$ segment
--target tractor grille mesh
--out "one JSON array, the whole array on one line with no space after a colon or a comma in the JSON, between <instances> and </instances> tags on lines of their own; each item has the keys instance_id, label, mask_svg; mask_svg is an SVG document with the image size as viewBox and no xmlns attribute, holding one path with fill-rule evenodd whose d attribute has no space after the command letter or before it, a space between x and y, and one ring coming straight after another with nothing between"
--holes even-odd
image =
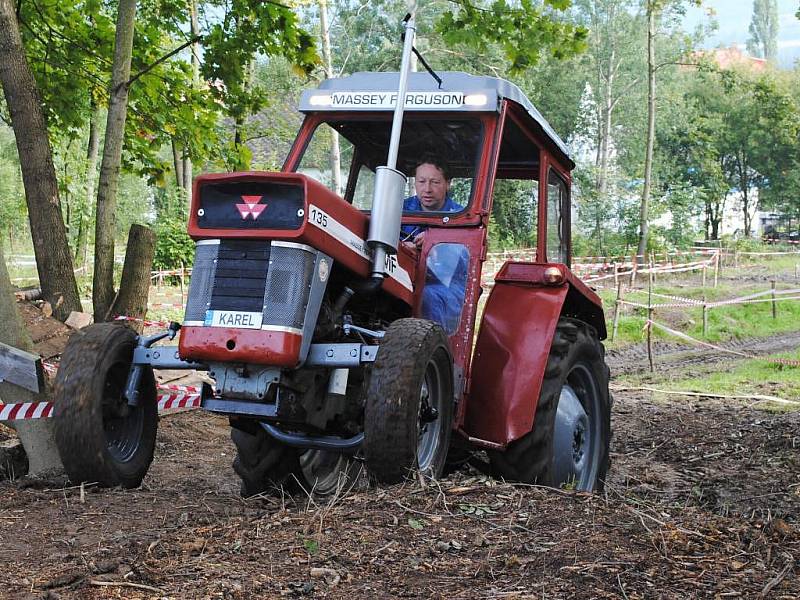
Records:
<instances>
[{"instance_id":1,"label":"tractor grille mesh","mask_svg":"<svg viewBox=\"0 0 800 600\"><path fill-rule=\"evenodd\" d=\"M272 247L270 268L267 277L264 301L263 325L268 325L303 329L306 307L309 299L311 282L313 276L316 254L293 247L276 246Z\"/></svg>"},{"instance_id":2,"label":"tractor grille mesh","mask_svg":"<svg viewBox=\"0 0 800 600\"><path fill-rule=\"evenodd\" d=\"M273 245L266 241L240 240L223 240L218 244L201 243L197 245L185 315L185 322L204 322L207 310L258 312L263 314L262 326L284 327L296 329L303 329L317 253L291 246Z\"/></svg>"},{"instance_id":3,"label":"tractor grille mesh","mask_svg":"<svg viewBox=\"0 0 800 600\"><path fill-rule=\"evenodd\" d=\"M215 275L219 244L197 244L185 314L185 321L204 321L206 310L210 309L211 296Z\"/></svg>"}]
</instances>

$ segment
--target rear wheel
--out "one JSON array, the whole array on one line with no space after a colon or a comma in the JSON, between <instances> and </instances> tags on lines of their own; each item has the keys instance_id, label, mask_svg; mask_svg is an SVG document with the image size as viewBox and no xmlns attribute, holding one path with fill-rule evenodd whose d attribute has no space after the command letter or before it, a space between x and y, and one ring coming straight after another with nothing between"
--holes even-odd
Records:
<instances>
[{"instance_id":1,"label":"rear wheel","mask_svg":"<svg viewBox=\"0 0 800 600\"><path fill-rule=\"evenodd\" d=\"M329 495L352 486L358 477L359 465L349 457L340 453L320 450L303 450L290 447L274 439L257 422L249 422L231 429L231 438L238 449L232 466L242 481L241 492L244 497L265 493L275 492L283 488L289 491L304 491L318 495Z\"/></svg>"},{"instance_id":2,"label":"rear wheel","mask_svg":"<svg viewBox=\"0 0 800 600\"><path fill-rule=\"evenodd\" d=\"M155 381L152 370L146 367L140 384L138 406L129 406L124 395L137 335L131 330L119 324L101 323L83 328L72 335L64 352L56 378L54 393L55 440L67 474L73 483L96 482L110 486L138 487L153 459L158 418Z\"/></svg>"},{"instance_id":3,"label":"rear wheel","mask_svg":"<svg viewBox=\"0 0 800 600\"><path fill-rule=\"evenodd\" d=\"M583 322L564 318L559 321L554 336L531 432L514 442L503 452L491 452L490 457L496 474L507 479L556 487L568 487L585 491L599 491L603 488L609 463L611 397L608 389L609 371L604 359L604 350L594 330Z\"/></svg>"},{"instance_id":4,"label":"rear wheel","mask_svg":"<svg viewBox=\"0 0 800 600\"><path fill-rule=\"evenodd\" d=\"M364 438L364 454L368 470L379 482L392 483L400 481L415 469L430 477L439 477L442 473L447 455L453 418L453 387L452 360L446 335L440 325L431 321L419 319L401 319L391 324L381 342L370 379L365 410Z\"/></svg>"}]
</instances>

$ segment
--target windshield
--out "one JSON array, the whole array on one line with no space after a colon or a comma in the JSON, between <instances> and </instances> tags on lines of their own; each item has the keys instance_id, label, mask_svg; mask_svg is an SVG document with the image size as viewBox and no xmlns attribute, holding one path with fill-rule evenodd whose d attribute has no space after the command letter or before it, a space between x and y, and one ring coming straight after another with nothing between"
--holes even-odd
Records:
<instances>
[{"instance_id":1,"label":"windshield","mask_svg":"<svg viewBox=\"0 0 800 600\"><path fill-rule=\"evenodd\" d=\"M475 172L483 141L483 126L479 116L444 118L414 114L405 116L400 143L397 168L407 176L404 207L404 214L449 213L459 212L468 206L471 199ZM376 167L386 164L391 128L391 114L344 120L340 115L322 122L314 131L295 170L315 179L336 192L359 209L369 212L372 204Z\"/></svg>"}]
</instances>

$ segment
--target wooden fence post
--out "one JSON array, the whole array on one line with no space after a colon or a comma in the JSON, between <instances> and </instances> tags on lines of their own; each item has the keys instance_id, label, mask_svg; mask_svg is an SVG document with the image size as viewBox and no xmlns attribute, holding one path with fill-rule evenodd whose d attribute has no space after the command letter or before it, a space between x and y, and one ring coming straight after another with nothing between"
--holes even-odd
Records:
<instances>
[{"instance_id":1,"label":"wooden fence post","mask_svg":"<svg viewBox=\"0 0 800 600\"><path fill-rule=\"evenodd\" d=\"M630 283L629 287L633 289L635 285L638 266L638 257L634 254L632 257L632 266L630 278Z\"/></svg>"},{"instance_id":2,"label":"wooden fence post","mask_svg":"<svg viewBox=\"0 0 800 600\"><path fill-rule=\"evenodd\" d=\"M716 252L714 260L714 288L717 288L718 284L718 280L720 268L720 252Z\"/></svg>"},{"instance_id":3,"label":"wooden fence post","mask_svg":"<svg viewBox=\"0 0 800 600\"><path fill-rule=\"evenodd\" d=\"M707 302L707 298L704 292L702 298L703 303L702 308L702 331L704 339L707 337L708 327L708 316L709 308Z\"/></svg>"},{"instance_id":4,"label":"wooden fence post","mask_svg":"<svg viewBox=\"0 0 800 600\"><path fill-rule=\"evenodd\" d=\"M701 286L704 290L706 286L707 270L707 265L703 263L702 270L702 282Z\"/></svg>"},{"instance_id":5,"label":"wooden fence post","mask_svg":"<svg viewBox=\"0 0 800 600\"><path fill-rule=\"evenodd\" d=\"M647 349L650 372L654 372L654 366L652 346L652 321L653 317L652 298L653 276L652 270L650 273L648 289L648 311L647 340Z\"/></svg>"},{"instance_id":6,"label":"wooden fence post","mask_svg":"<svg viewBox=\"0 0 800 600\"><path fill-rule=\"evenodd\" d=\"M772 303L771 301L772 309L772 318L775 319L777 318L776 292L776 281L772 279L771 284L771 293Z\"/></svg>"},{"instance_id":7,"label":"wooden fence post","mask_svg":"<svg viewBox=\"0 0 800 600\"><path fill-rule=\"evenodd\" d=\"M621 301L623 293L623 290L621 282L617 282L617 293L614 312L613 321L611 341L615 340L617 334L618 328L619 317L621 309Z\"/></svg>"}]
</instances>

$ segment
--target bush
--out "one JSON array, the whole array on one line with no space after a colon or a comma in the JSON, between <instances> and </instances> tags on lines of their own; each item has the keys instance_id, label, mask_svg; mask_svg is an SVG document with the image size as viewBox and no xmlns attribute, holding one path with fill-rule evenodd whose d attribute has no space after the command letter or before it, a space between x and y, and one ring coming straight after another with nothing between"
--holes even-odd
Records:
<instances>
[{"instance_id":1,"label":"bush","mask_svg":"<svg viewBox=\"0 0 800 600\"><path fill-rule=\"evenodd\" d=\"M158 224L156 232L157 238L153 266L154 270L171 270L181 268L181 266L189 266L193 263L195 244L186 232L185 222L175 219Z\"/></svg>"}]
</instances>

